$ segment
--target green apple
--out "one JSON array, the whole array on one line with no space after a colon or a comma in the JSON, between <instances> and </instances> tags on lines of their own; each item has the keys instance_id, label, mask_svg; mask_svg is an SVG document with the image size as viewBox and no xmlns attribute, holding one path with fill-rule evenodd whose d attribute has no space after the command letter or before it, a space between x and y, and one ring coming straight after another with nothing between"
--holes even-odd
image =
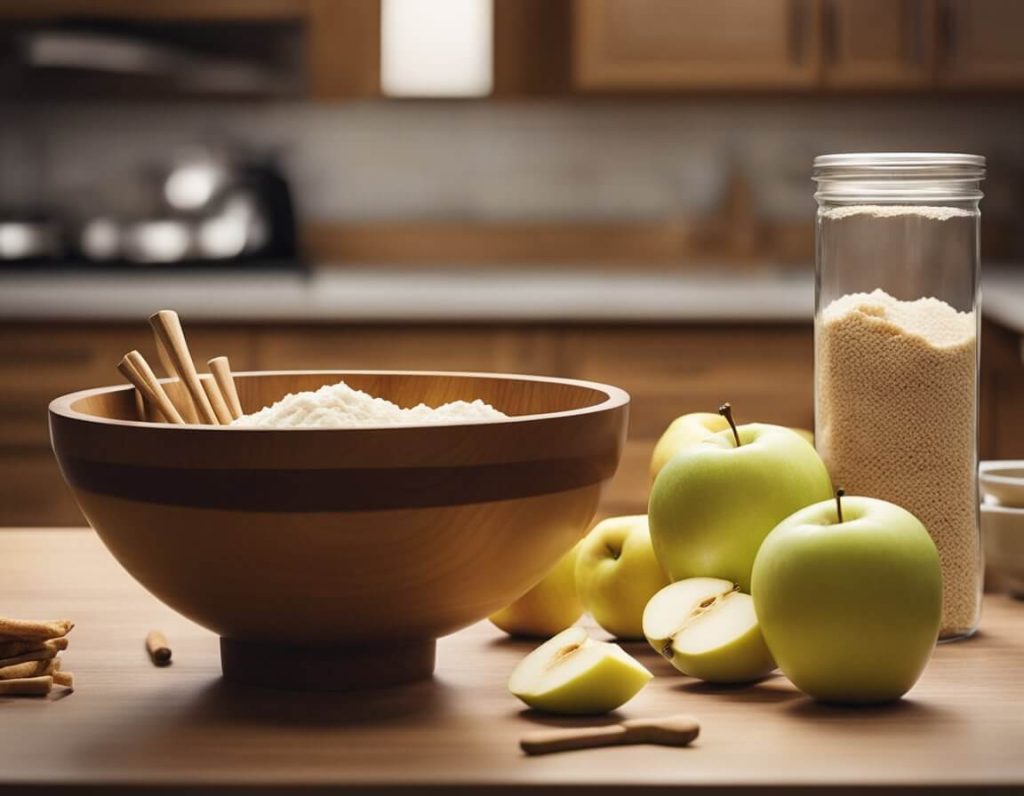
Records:
<instances>
[{"instance_id":1,"label":"green apple","mask_svg":"<svg viewBox=\"0 0 1024 796\"><path fill-rule=\"evenodd\" d=\"M650 465L650 475L652 482L664 466L676 453L701 441L714 434L729 429L728 421L720 414L704 412L684 414L672 421L655 446Z\"/></svg>"},{"instance_id":2,"label":"green apple","mask_svg":"<svg viewBox=\"0 0 1024 796\"><path fill-rule=\"evenodd\" d=\"M614 710L636 695L654 675L616 644L591 639L583 628L571 627L550 639L525 657L510 675L509 690L533 709L562 714L598 714Z\"/></svg>"},{"instance_id":3,"label":"green apple","mask_svg":"<svg viewBox=\"0 0 1024 796\"><path fill-rule=\"evenodd\" d=\"M575 582L575 569L579 544L569 551L542 580L528 592L513 603L489 617L490 621L510 635L548 638L574 624L583 613L583 607L578 597Z\"/></svg>"},{"instance_id":4,"label":"green apple","mask_svg":"<svg viewBox=\"0 0 1024 796\"><path fill-rule=\"evenodd\" d=\"M642 617L645 606L651 597L669 582L654 554L646 514L609 518L597 524L581 543L575 569L576 589L584 607L601 627L613 635L625 639L643 639Z\"/></svg>"},{"instance_id":5,"label":"green apple","mask_svg":"<svg viewBox=\"0 0 1024 796\"><path fill-rule=\"evenodd\" d=\"M794 427L790 429L799 435L806 440L809 444L813 445L815 444L814 435L812 431L806 429Z\"/></svg>"},{"instance_id":6,"label":"green apple","mask_svg":"<svg viewBox=\"0 0 1024 796\"><path fill-rule=\"evenodd\" d=\"M653 547L660 563L672 581L697 576L721 577L738 584L742 591L749 591L751 568L761 542L778 523L798 509L831 497L831 484L826 468L814 448L797 433L785 427L763 424L748 424L714 435L676 455L657 476L650 495L649 516ZM722 412L730 413L726 404Z\"/></svg>"},{"instance_id":7,"label":"green apple","mask_svg":"<svg viewBox=\"0 0 1024 796\"><path fill-rule=\"evenodd\" d=\"M651 600L644 611L643 622L645 636L654 649L671 661L674 667L685 674L715 683L736 683L751 682L762 678L777 668L761 632L750 595L741 593L733 582L717 578L697 577L675 582L659 591Z\"/></svg>"},{"instance_id":8,"label":"green apple","mask_svg":"<svg viewBox=\"0 0 1024 796\"><path fill-rule=\"evenodd\" d=\"M888 502L864 497L842 497L841 489L836 499L809 506L782 521L765 539L753 569L753 599L766 642L784 674L799 688L817 700L841 703L878 703L896 700L913 686L925 666L936 642L941 620L942 579L937 549L924 527L910 512Z\"/></svg>"}]
</instances>

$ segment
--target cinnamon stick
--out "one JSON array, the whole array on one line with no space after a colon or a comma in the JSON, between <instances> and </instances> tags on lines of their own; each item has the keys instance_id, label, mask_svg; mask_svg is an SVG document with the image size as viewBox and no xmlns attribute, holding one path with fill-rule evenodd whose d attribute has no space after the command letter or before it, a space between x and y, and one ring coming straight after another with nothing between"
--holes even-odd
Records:
<instances>
[{"instance_id":1,"label":"cinnamon stick","mask_svg":"<svg viewBox=\"0 0 1024 796\"><path fill-rule=\"evenodd\" d=\"M171 661L172 653L166 638L162 632L155 630L149 633L146 638L146 648L154 665L161 667L169 665Z\"/></svg>"},{"instance_id":2,"label":"cinnamon stick","mask_svg":"<svg viewBox=\"0 0 1024 796\"><path fill-rule=\"evenodd\" d=\"M0 641L9 641L35 639L44 640L64 636L75 626L70 620L64 619L49 621L23 620L0 618Z\"/></svg>"},{"instance_id":3,"label":"cinnamon stick","mask_svg":"<svg viewBox=\"0 0 1024 796\"><path fill-rule=\"evenodd\" d=\"M47 675L52 675L56 667L55 665L56 659L51 659L47 660L40 660L11 665L4 667L0 667L0 681L14 679L19 679L37 677Z\"/></svg>"},{"instance_id":4,"label":"cinnamon stick","mask_svg":"<svg viewBox=\"0 0 1024 796\"><path fill-rule=\"evenodd\" d=\"M65 637L60 637L43 641L34 640L18 641L8 641L0 643L0 659L12 658L27 653L49 650L56 652L67 648L69 640Z\"/></svg>"},{"instance_id":5,"label":"cinnamon stick","mask_svg":"<svg viewBox=\"0 0 1024 796\"><path fill-rule=\"evenodd\" d=\"M12 696L16 695L33 696L45 696L51 692L54 680L52 676L41 676L37 677L6 680L0 681L0 696Z\"/></svg>"}]
</instances>

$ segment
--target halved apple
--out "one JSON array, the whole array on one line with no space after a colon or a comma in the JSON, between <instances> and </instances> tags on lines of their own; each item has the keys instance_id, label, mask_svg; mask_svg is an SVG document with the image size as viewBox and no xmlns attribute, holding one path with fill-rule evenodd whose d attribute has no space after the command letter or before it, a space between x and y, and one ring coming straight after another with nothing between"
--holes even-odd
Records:
<instances>
[{"instance_id":1,"label":"halved apple","mask_svg":"<svg viewBox=\"0 0 1024 796\"><path fill-rule=\"evenodd\" d=\"M761 633L750 595L740 592L733 582L719 578L697 577L678 581L659 591L646 606L643 619L644 634L653 648L669 660L681 672L710 682L723 683L750 682L761 678L777 668Z\"/></svg>"},{"instance_id":2,"label":"halved apple","mask_svg":"<svg viewBox=\"0 0 1024 796\"><path fill-rule=\"evenodd\" d=\"M513 671L509 681L509 690L530 707L547 712L569 714L597 714L614 710L636 695L654 675L616 644L591 639L583 628L571 627L548 640L524 658Z\"/></svg>"}]
</instances>

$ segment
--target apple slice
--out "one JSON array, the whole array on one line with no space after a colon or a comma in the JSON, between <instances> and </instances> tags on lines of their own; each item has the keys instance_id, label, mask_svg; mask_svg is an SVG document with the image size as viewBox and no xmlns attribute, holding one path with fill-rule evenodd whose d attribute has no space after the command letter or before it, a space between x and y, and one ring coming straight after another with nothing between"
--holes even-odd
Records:
<instances>
[{"instance_id":1,"label":"apple slice","mask_svg":"<svg viewBox=\"0 0 1024 796\"><path fill-rule=\"evenodd\" d=\"M777 667L761 634L751 596L740 592L733 582L717 578L697 577L676 582L659 591L648 603L643 616L644 634L653 648L672 662L673 666L685 674L715 683L742 683L760 679Z\"/></svg>"},{"instance_id":2,"label":"apple slice","mask_svg":"<svg viewBox=\"0 0 1024 796\"><path fill-rule=\"evenodd\" d=\"M509 681L509 690L532 708L554 713L573 714L597 714L613 710L631 699L653 676L646 668L615 644L591 639L583 628L571 627L550 639L526 656L513 671Z\"/></svg>"}]
</instances>

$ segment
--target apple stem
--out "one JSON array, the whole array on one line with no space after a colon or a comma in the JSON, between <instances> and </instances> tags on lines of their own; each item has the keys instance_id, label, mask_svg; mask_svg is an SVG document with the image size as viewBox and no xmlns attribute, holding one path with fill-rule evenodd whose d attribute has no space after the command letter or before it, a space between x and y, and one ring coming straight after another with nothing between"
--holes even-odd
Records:
<instances>
[{"instance_id":1,"label":"apple stem","mask_svg":"<svg viewBox=\"0 0 1024 796\"><path fill-rule=\"evenodd\" d=\"M837 510L838 523L843 523L843 519L841 499L845 494L845 490L842 488L838 488L835 493L835 498Z\"/></svg>"},{"instance_id":2,"label":"apple stem","mask_svg":"<svg viewBox=\"0 0 1024 796\"><path fill-rule=\"evenodd\" d=\"M727 402L719 407L719 414L725 417L729 424L734 436L736 444L736 447L740 447L741 443L737 428L733 419L731 404Z\"/></svg>"}]
</instances>

